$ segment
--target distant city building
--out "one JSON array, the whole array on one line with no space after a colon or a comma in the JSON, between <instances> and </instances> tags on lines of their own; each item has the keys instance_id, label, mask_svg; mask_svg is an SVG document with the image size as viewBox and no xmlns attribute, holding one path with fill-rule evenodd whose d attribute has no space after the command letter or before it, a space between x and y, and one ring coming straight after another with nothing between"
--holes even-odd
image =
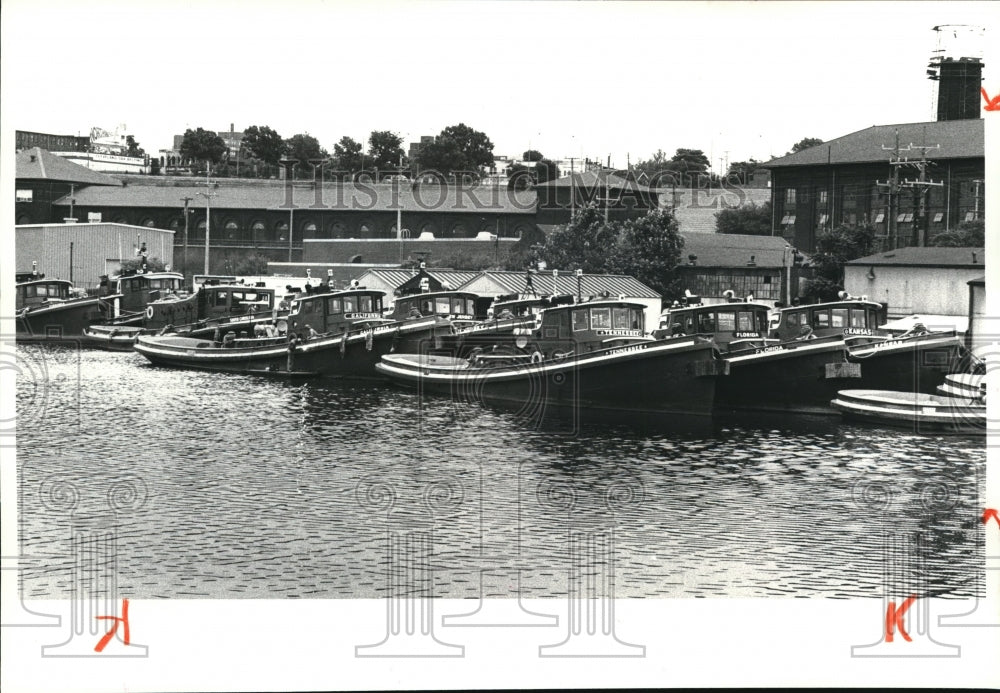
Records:
<instances>
[{"instance_id":1,"label":"distant city building","mask_svg":"<svg viewBox=\"0 0 1000 693\"><path fill-rule=\"evenodd\" d=\"M15 134L15 151L20 151L37 147L49 152L58 151L70 151L83 152L88 151L90 144L90 136L61 135L17 130Z\"/></svg>"}]
</instances>

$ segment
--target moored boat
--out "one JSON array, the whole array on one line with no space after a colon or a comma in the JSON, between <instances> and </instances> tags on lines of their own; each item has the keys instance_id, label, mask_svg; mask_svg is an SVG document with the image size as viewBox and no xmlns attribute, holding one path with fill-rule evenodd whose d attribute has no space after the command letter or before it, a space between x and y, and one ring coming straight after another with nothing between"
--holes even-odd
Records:
<instances>
[{"instance_id":1,"label":"moored boat","mask_svg":"<svg viewBox=\"0 0 1000 693\"><path fill-rule=\"evenodd\" d=\"M88 296L67 280L55 279L46 279L45 275L33 272L17 274L15 307L16 327L16 340L21 341L80 341L86 328L93 324L104 321L112 309L111 301L116 297Z\"/></svg>"},{"instance_id":2,"label":"moored boat","mask_svg":"<svg viewBox=\"0 0 1000 693\"><path fill-rule=\"evenodd\" d=\"M644 305L621 300L596 300L546 308L540 313L537 327L528 334L518 335L513 344L498 344L491 348L475 348L468 358L430 353L397 353L383 356L377 368L383 375L401 384L462 399L519 406L541 412L550 407L560 408L706 415L711 413L717 377L723 373L725 364L716 358L718 349L708 340L693 335L658 341L644 334Z\"/></svg>"},{"instance_id":3,"label":"moored boat","mask_svg":"<svg viewBox=\"0 0 1000 693\"><path fill-rule=\"evenodd\" d=\"M933 392L948 372L960 366L963 349L955 333L914 333L894 336L878 329L881 305L867 300L846 298L841 301L785 308L778 311L778 323L769 329L769 307L749 301L675 307L665 312L658 336L670 337L682 334L698 334L715 340L731 368L728 377L720 381L715 404L719 411L770 411L815 414L838 414L830 403L840 389L858 388Z\"/></svg>"},{"instance_id":4,"label":"moored boat","mask_svg":"<svg viewBox=\"0 0 1000 693\"><path fill-rule=\"evenodd\" d=\"M433 316L398 321L382 317L383 292L359 288L333 292L318 290L295 299L286 318L280 321L276 319L262 331L259 324L253 331L231 324L218 327L211 337L168 334L137 337L135 349L157 365L248 373L292 374L300 372L324 376L368 378L378 377L374 366L382 355L398 348L418 349L421 344L432 343L436 335L451 332L451 324L445 319Z\"/></svg>"},{"instance_id":5,"label":"moored boat","mask_svg":"<svg viewBox=\"0 0 1000 693\"><path fill-rule=\"evenodd\" d=\"M938 433L987 434L985 402L977 399L941 396L919 392L905 392L884 390L849 389L840 391L831 402L832 406L849 418L897 426L904 426L920 433Z\"/></svg>"}]
</instances>

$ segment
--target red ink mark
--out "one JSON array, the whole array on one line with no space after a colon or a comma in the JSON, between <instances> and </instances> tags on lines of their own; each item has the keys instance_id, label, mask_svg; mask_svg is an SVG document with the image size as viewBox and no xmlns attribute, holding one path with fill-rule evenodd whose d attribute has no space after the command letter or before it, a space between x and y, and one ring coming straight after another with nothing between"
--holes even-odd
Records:
<instances>
[{"instance_id":1,"label":"red ink mark","mask_svg":"<svg viewBox=\"0 0 1000 693\"><path fill-rule=\"evenodd\" d=\"M997 521L998 525L1000 525L1000 514L997 509L988 508L983 511L982 520L983 524L988 524L988 522L991 518Z\"/></svg>"},{"instance_id":2,"label":"red ink mark","mask_svg":"<svg viewBox=\"0 0 1000 693\"><path fill-rule=\"evenodd\" d=\"M96 616L95 618L99 620L103 619L108 620L113 620L114 624L111 630L104 635L95 648L95 652L100 652L105 648L117 631L119 623L123 624L123 641L125 645L130 645L130 633L128 617L128 599L123 599L122 613L122 617L112 616Z\"/></svg>"},{"instance_id":3,"label":"red ink mark","mask_svg":"<svg viewBox=\"0 0 1000 693\"><path fill-rule=\"evenodd\" d=\"M985 89L986 88L981 88L981 92L986 103L985 108L986 111L1000 111L1000 94L999 94L991 99Z\"/></svg>"},{"instance_id":4,"label":"red ink mark","mask_svg":"<svg viewBox=\"0 0 1000 693\"><path fill-rule=\"evenodd\" d=\"M916 595L912 595L903 601L902 605L897 609L894 602L890 601L888 607L886 614L886 633L885 642L893 642L894 634L894 630L897 628L907 642L912 642L911 638L906 631L904 627L903 618L906 612L918 597Z\"/></svg>"}]
</instances>

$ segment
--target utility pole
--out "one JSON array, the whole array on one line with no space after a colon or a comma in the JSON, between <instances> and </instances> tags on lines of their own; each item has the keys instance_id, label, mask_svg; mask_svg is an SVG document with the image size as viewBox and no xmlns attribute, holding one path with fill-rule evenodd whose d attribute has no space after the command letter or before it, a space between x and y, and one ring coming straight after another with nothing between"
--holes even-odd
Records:
<instances>
[{"instance_id":1,"label":"utility pole","mask_svg":"<svg viewBox=\"0 0 1000 693\"><path fill-rule=\"evenodd\" d=\"M569 159L571 167L571 201L571 219L575 212L575 169L574 164L578 157L566 157Z\"/></svg>"},{"instance_id":2,"label":"utility pole","mask_svg":"<svg viewBox=\"0 0 1000 693\"><path fill-rule=\"evenodd\" d=\"M185 277L185 282L187 281L188 249L189 225L189 216L190 214L189 203L195 198L186 196L180 199L184 202L184 230L183 261L183 266L182 273Z\"/></svg>"},{"instance_id":3,"label":"utility pole","mask_svg":"<svg viewBox=\"0 0 1000 693\"><path fill-rule=\"evenodd\" d=\"M205 192L197 193L206 198L206 230L204 260L204 275L210 274L209 268L210 264L210 227L211 199L217 193ZM206 175L206 186L211 186L210 177L210 162L207 162Z\"/></svg>"},{"instance_id":4,"label":"utility pole","mask_svg":"<svg viewBox=\"0 0 1000 693\"><path fill-rule=\"evenodd\" d=\"M889 250L898 247L898 235L897 222L900 194L903 188L913 190L916 213L911 241L913 245L921 246L926 244L928 231L926 201L930 187L943 187L943 182L928 180L926 174L929 163L926 159L926 151L934 149L938 149L941 145L915 145L911 143L901 149L899 142L899 136L897 129L895 144L892 148L882 146L883 150L894 152L889 161L893 169L891 178L886 181L876 181L877 186L889 195L887 228L889 235L888 240ZM905 166L916 170L919 175L916 179L900 179L900 170ZM921 157L918 161L900 155L914 150L921 150Z\"/></svg>"}]
</instances>

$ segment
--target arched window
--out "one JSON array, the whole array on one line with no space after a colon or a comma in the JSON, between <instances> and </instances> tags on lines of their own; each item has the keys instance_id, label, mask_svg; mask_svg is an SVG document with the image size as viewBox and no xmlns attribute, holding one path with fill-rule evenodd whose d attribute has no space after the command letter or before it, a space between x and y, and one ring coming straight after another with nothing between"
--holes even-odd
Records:
<instances>
[{"instance_id":1,"label":"arched window","mask_svg":"<svg viewBox=\"0 0 1000 693\"><path fill-rule=\"evenodd\" d=\"M225 238L229 239L233 239L237 236L239 229L238 223L234 220L230 219L231 220L226 221L224 228L225 234Z\"/></svg>"},{"instance_id":2,"label":"arched window","mask_svg":"<svg viewBox=\"0 0 1000 693\"><path fill-rule=\"evenodd\" d=\"M362 223L359 227L358 232L360 238L370 238L372 234L370 226L366 223Z\"/></svg>"},{"instance_id":3,"label":"arched window","mask_svg":"<svg viewBox=\"0 0 1000 693\"><path fill-rule=\"evenodd\" d=\"M281 221L283 222L278 222L275 226L275 231L279 241L287 241L289 237L288 234L289 227L287 222Z\"/></svg>"},{"instance_id":4,"label":"arched window","mask_svg":"<svg viewBox=\"0 0 1000 693\"><path fill-rule=\"evenodd\" d=\"M143 226L150 228L154 228L156 225L155 221L151 218L145 218L142 223L142 227Z\"/></svg>"},{"instance_id":5,"label":"arched window","mask_svg":"<svg viewBox=\"0 0 1000 693\"><path fill-rule=\"evenodd\" d=\"M251 226L252 240L255 242L265 240L264 238L266 231L266 225L261 221L256 219Z\"/></svg>"},{"instance_id":6,"label":"arched window","mask_svg":"<svg viewBox=\"0 0 1000 693\"><path fill-rule=\"evenodd\" d=\"M329 226L328 231L330 238L347 238L347 229L343 223L339 222L334 222Z\"/></svg>"},{"instance_id":7,"label":"arched window","mask_svg":"<svg viewBox=\"0 0 1000 693\"><path fill-rule=\"evenodd\" d=\"M465 224L460 222L455 224L451 228L450 233L450 237L459 238L465 238L470 237L470 233Z\"/></svg>"},{"instance_id":8,"label":"arched window","mask_svg":"<svg viewBox=\"0 0 1000 693\"><path fill-rule=\"evenodd\" d=\"M303 229L303 233L311 237L315 237L319 226L314 222L311 221L304 224Z\"/></svg>"}]
</instances>

